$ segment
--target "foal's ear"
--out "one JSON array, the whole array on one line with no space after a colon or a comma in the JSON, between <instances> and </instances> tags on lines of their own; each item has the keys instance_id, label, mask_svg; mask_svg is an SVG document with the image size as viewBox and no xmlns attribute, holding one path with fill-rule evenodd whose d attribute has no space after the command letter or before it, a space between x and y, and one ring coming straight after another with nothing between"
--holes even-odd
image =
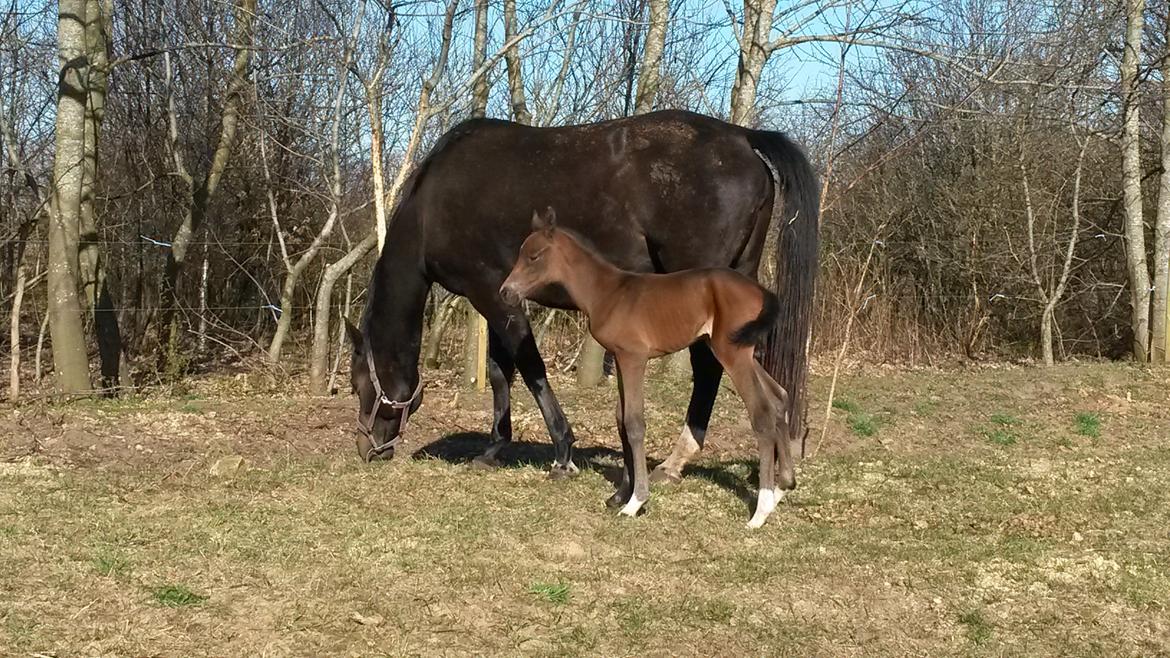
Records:
<instances>
[{"instance_id":1,"label":"foal's ear","mask_svg":"<svg viewBox=\"0 0 1170 658\"><path fill-rule=\"evenodd\" d=\"M548 231L556 227L556 213L551 207L547 207L543 215L537 210L533 210L532 221L532 227L533 231Z\"/></svg>"},{"instance_id":2,"label":"foal's ear","mask_svg":"<svg viewBox=\"0 0 1170 658\"><path fill-rule=\"evenodd\" d=\"M360 352L363 344L361 332L352 324L348 318L343 318L347 333L354 348L354 352Z\"/></svg>"}]
</instances>

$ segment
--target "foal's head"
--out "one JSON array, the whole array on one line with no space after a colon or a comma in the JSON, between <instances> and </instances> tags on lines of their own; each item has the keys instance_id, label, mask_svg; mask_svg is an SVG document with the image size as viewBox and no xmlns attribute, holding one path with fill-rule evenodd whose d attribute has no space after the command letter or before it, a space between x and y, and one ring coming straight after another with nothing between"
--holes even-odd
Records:
<instances>
[{"instance_id":1,"label":"foal's head","mask_svg":"<svg viewBox=\"0 0 1170 658\"><path fill-rule=\"evenodd\" d=\"M572 240L567 234L557 229L555 221L555 212L550 206L543 215L534 210L532 218L533 231L522 244L515 265L500 289L501 299L510 304L517 304L544 286L562 282L566 274L562 248L567 240Z\"/></svg>"}]
</instances>

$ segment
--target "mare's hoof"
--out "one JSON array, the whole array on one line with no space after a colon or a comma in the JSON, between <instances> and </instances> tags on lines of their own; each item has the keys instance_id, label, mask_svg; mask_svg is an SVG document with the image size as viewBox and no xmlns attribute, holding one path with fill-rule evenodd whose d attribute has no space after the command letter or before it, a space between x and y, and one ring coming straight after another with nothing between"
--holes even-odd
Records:
<instances>
[{"instance_id":1,"label":"mare's hoof","mask_svg":"<svg viewBox=\"0 0 1170 658\"><path fill-rule=\"evenodd\" d=\"M496 458L481 455L474 458L471 462L471 468L477 470L494 470L499 468L503 465Z\"/></svg>"},{"instance_id":2,"label":"mare's hoof","mask_svg":"<svg viewBox=\"0 0 1170 658\"><path fill-rule=\"evenodd\" d=\"M649 476L650 483L655 484L678 484L682 479L680 474L667 471L661 465L652 471Z\"/></svg>"},{"instance_id":3,"label":"mare's hoof","mask_svg":"<svg viewBox=\"0 0 1170 658\"><path fill-rule=\"evenodd\" d=\"M628 500L629 496L628 494L624 495L619 490L605 500L605 504L608 509L617 509L623 506Z\"/></svg>"},{"instance_id":4,"label":"mare's hoof","mask_svg":"<svg viewBox=\"0 0 1170 658\"><path fill-rule=\"evenodd\" d=\"M579 473L579 469L571 462L566 466L561 466L558 464L554 463L550 469L548 477L552 480L564 480L574 477Z\"/></svg>"}]
</instances>

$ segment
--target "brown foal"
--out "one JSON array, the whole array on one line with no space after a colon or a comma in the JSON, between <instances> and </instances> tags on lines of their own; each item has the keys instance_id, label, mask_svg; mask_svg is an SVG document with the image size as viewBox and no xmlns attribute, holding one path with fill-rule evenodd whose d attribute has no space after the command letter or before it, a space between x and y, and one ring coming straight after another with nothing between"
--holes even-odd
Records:
<instances>
[{"instance_id":1,"label":"brown foal","mask_svg":"<svg viewBox=\"0 0 1170 658\"><path fill-rule=\"evenodd\" d=\"M621 514L634 517L650 496L644 441L644 380L647 360L684 349L699 340L707 340L715 356L729 374L749 412L759 449L759 492L756 509L747 527L760 528L785 493L796 485L787 432L787 393L754 358L754 346L765 338L777 318L777 298L748 277L729 269L696 269L667 274L639 274L618 269L557 227L551 207L543 215L533 212L533 232L523 243L515 266L499 290L502 297L513 305L553 283L562 286L575 305L588 316L590 334L616 357L620 397L617 409L617 423L623 446L624 472L620 486L607 502L612 508L622 505Z\"/></svg>"}]
</instances>

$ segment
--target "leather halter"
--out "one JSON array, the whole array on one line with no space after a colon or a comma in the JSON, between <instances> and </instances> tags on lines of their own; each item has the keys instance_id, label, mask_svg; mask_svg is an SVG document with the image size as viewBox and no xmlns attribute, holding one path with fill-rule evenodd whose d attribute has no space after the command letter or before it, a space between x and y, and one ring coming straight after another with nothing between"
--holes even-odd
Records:
<instances>
[{"instance_id":1,"label":"leather halter","mask_svg":"<svg viewBox=\"0 0 1170 658\"><path fill-rule=\"evenodd\" d=\"M359 404L357 423L359 432L368 439L371 447L364 457L365 461L370 462L374 456L380 455L394 447L402 440L411 412L411 408L419 397L424 387L421 377L413 393L408 400L401 401L393 400L386 395L379 381L374 364L371 350L367 348L365 352L370 379L374 389L374 400L368 413L364 417ZM380 445L375 445L373 429L377 415L383 406L399 411L399 425L396 435L390 440Z\"/></svg>"}]
</instances>

